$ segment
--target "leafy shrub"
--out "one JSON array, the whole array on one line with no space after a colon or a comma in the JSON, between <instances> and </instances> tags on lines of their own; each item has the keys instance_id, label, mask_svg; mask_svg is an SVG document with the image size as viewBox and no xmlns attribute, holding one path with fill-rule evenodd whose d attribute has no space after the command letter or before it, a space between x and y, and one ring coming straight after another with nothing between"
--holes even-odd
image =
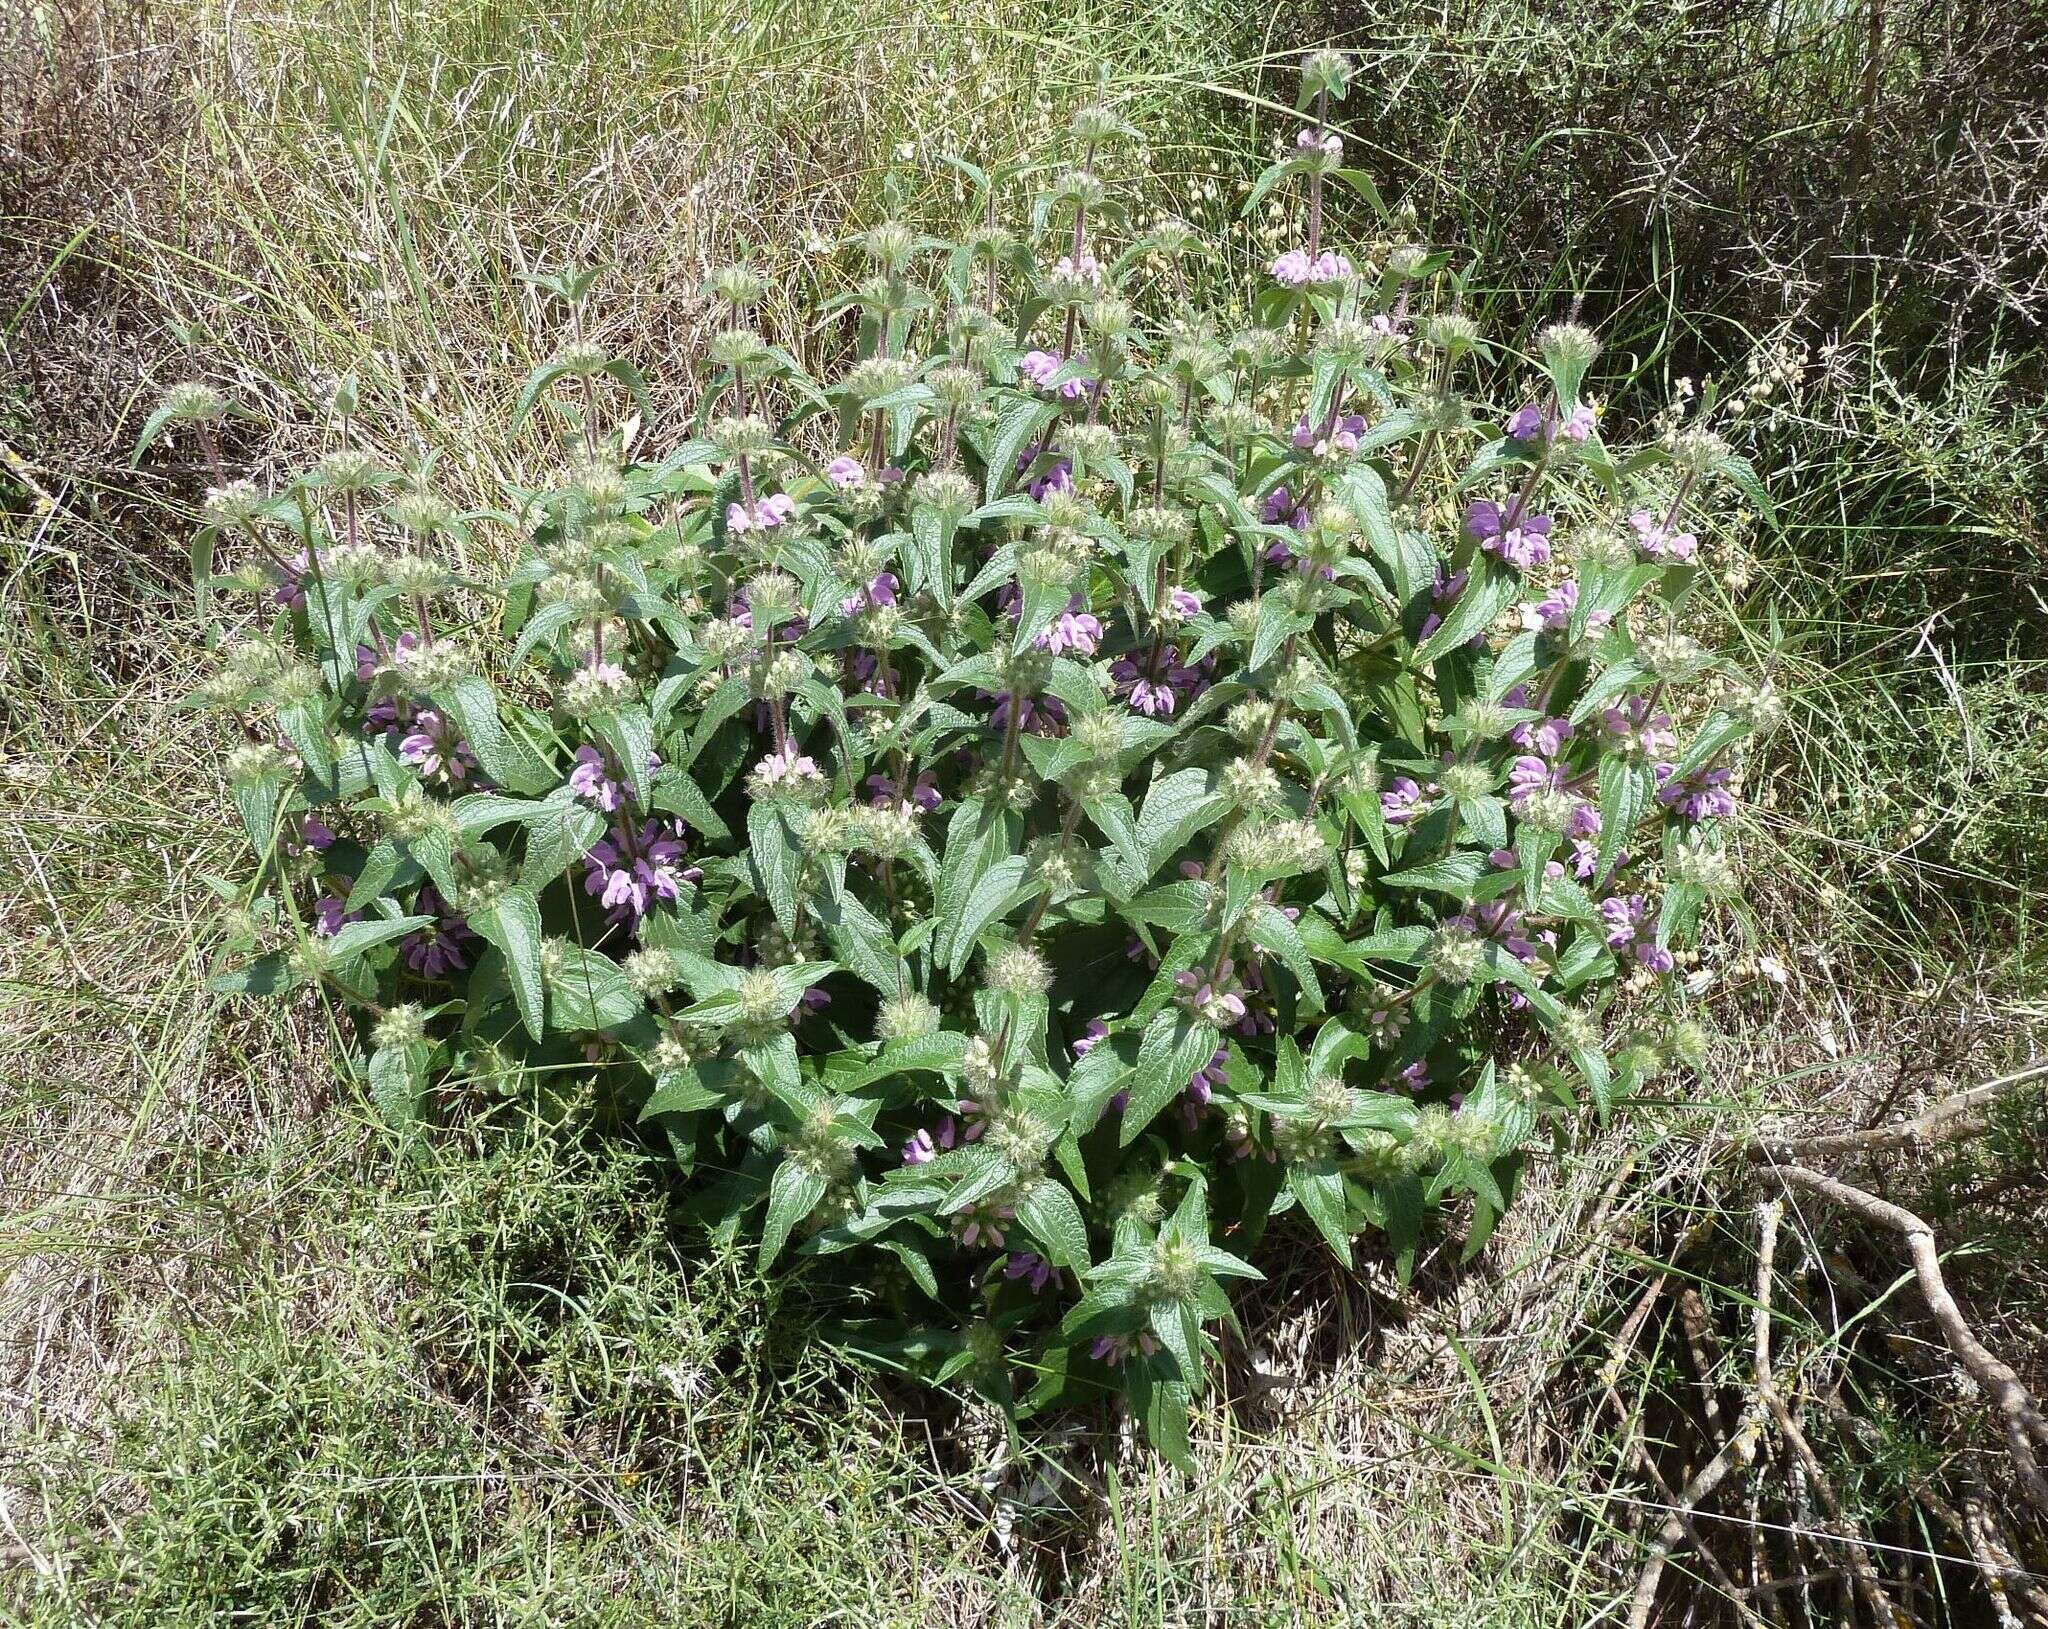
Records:
<instances>
[{"instance_id":1,"label":"leafy shrub","mask_svg":"<svg viewBox=\"0 0 2048 1629\"><path fill-rule=\"evenodd\" d=\"M1441 253L1401 244L1364 266L1323 242L1325 186L1372 193L1326 120L1345 70L1326 55L1306 67L1299 141L1254 192L1299 184L1307 223L1241 332L1185 305L1186 231L1129 229L1098 173L1132 132L1100 106L1075 116L1078 162L1033 199L1028 238L987 223L952 243L891 222L862 234L873 275L819 314L858 333L858 360L823 382L745 327L762 279L742 266L711 279L730 312L696 435L652 461L606 415L640 375L577 334L525 385L518 416L552 413L576 451L567 480L500 515L465 515L356 448L344 389L341 447L276 497L236 484L214 491L199 542L202 590L255 593L263 629L229 641L203 697L241 725L227 775L262 866L236 907L230 991L321 989L352 1017L375 1097L396 1121L449 1113L487 1090L572 1090L667 1141L705 1225L755 1234L764 1270L796 1246L869 1300L860 1346L1025 1410L1120 1387L1170 1455L1268 1219L1301 1217L1347 1263L1359 1233L1381 1230L1405 1273L1438 1206L1469 1204L1468 1250L1484 1243L1543 1124L1612 1104L1694 1030L1677 1015L1672 946L1733 881L1720 836L1743 740L1774 706L1676 627L1697 551L1686 518L1723 476L1760 501L1753 473L1699 427L1618 458L1581 393L1596 342L1570 322L1545 332L1542 391L1501 423L1462 392L1488 356ZM491 583L460 570L486 520L527 539L510 575ZM190 385L151 422L210 445L225 402ZM997 219L999 183L973 171L983 220ZM588 279L550 283L575 312Z\"/></svg>"}]
</instances>

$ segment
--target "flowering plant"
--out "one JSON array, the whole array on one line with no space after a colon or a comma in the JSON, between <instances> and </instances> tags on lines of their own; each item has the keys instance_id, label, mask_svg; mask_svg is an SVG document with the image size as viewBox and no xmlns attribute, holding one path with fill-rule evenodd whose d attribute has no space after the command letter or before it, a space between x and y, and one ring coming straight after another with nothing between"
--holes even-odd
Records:
<instances>
[{"instance_id":1,"label":"flowering plant","mask_svg":"<svg viewBox=\"0 0 2048 1629\"><path fill-rule=\"evenodd\" d=\"M650 459L605 418L612 394L644 394L634 369L575 336L526 383L518 415L553 414L574 452L566 478L495 515L465 515L358 449L344 391L341 447L275 497L227 482L211 494L197 558L202 590L257 596L201 697L237 721L227 778L260 863L235 908L224 990L321 989L351 1013L374 1097L398 1121L454 1112L468 1092L573 1081L671 1153L705 1225L755 1240L763 1269L799 1251L868 1299L857 1342L941 1382L959 1375L1020 1412L1115 1387L1170 1456L1269 1225L1318 1236L1341 1261L1371 1231L1405 1272L1448 1206L1476 1251L1508 1203L1539 1128L1612 1105L1689 1030L1677 1014L1673 947L1733 881L1717 827L1735 807L1736 752L1772 704L1674 625L1698 552L1686 523L1716 480L1756 478L1698 429L1618 457L1582 390L1597 344L1572 322L1545 331L1534 397L1501 416L1464 394L1488 353L1441 256L1399 241L1353 259L1326 243L1325 185L1370 186L1341 163L1342 61L1309 59L1299 143L1254 189L1301 182L1308 226L1238 332L1188 308L1185 230L1128 231L1097 171L1129 130L1099 106L1074 119L1079 162L1034 200L1029 239L996 227L997 189L976 171L985 223L954 243L890 222L860 234L870 276L824 310L858 332L856 360L822 380L747 326L763 281L743 266L711 280L727 314L696 434ZM145 433L192 433L213 457L221 397L181 386ZM510 574L488 581L465 567L486 524L524 539ZM587 281L552 283L574 313Z\"/></svg>"}]
</instances>

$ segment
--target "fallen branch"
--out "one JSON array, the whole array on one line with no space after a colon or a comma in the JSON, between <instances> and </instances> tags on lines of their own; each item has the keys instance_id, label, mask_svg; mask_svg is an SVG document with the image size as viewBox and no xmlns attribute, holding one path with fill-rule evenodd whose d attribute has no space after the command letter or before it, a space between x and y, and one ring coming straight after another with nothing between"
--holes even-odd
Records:
<instances>
[{"instance_id":1,"label":"fallen branch","mask_svg":"<svg viewBox=\"0 0 2048 1629\"><path fill-rule=\"evenodd\" d=\"M1673 1502L1672 1512L1662 1524L1638 1582L1629 1621L1629 1629L1645 1629L1666 1563L1691 1526L1691 1515L1738 1464L1746 1465L1753 1459L1766 1417L1763 1410L1754 1408L1746 1411L1738 1427L1723 1448L1695 1475Z\"/></svg>"},{"instance_id":2,"label":"fallen branch","mask_svg":"<svg viewBox=\"0 0 2048 1629\"><path fill-rule=\"evenodd\" d=\"M1867 1152L1903 1149L1918 1150L1977 1129L1982 1112L2014 1090L2048 1076L2048 1062L2041 1062L1939 1101L1912 1119L1853 1131L1800 1136L1759 1132L1750 1146L1752 1156L1761 1159L1789 1158L1808 1159Z\"/></svg>"},{"instance_id":3,"label":"fallen branch","mask_svg":"<svg viewBox=\"0 0 2048 1629\"><path fill-rule=\"evenodd\" d=\"M2036 1443L2048 1447L2048 1424L2016 1373L1977 1339L1945 1284L1933 1228L1913 1212L1811 1168L1795 1164L1769 1164L1764 1167L1782 1185L1815 1194L1863 1218L1904 1235L1920 1289L1952 1352L1987 1394L2003 1416L2009 1448L2027 1494L2044 1515L2048 1515L2048 1477L2044 1477L2035 1451Z\"/></svg>"},{"instance_id":4,"label":"fallen branch","mask_svg":"<svg viewBox=\"0 0 2048 1629\"><path fill-rule=\"evenodd\" d=\"M1783 1213L1783 1205L1775 1200L1761 1208L1754 1318L1755 1389L1804 1469L1808 1481L1827 1511L1832 1537L1843 1546L1857 1591L1880 1625L1906 1622L1884 1589L1865 1546L1854 1531L1825 1471L1778 1389L1772 1361L1770 1339L1776 1244Z\"/></svg>"}]
</instances>

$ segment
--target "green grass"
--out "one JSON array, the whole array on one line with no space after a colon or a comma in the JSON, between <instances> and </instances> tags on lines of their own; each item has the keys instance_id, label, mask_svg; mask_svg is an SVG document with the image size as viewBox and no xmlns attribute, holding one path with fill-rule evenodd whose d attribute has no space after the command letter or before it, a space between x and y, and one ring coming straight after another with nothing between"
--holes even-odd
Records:
<instances>
[{"instance_id":1,"label":"green grass","mask_svg":"<svg viewBox=\"0 0 2048 1629\"><path fill-rule=\"evenodd\" d=\"M771 336L829 353L801 313L836 269L827 241L893 207L939 217L958 207L939 153L1027 157L1101 70L1153 139L1154 199L1220 231L1269 131L1270 55L1309 42L1312 16L1194 0L1139 14L1106 4L446 4L288 3L253 14L188 3L101 52L176 81L169 131L92 154L94 232L57 268L79 224L35 204L39 259L0 307L25 384L0 403L0 431L27 461L0 479L0 1281L0 1597L11 1620L45 1624L989 1623L1463 1623L1498 1629L1609 1621L1632 1585L1648 1489L1589 1384L1610 1334L1658 1263L1693 1276L1737 1374L1753 1265L1752 1194L1700 1169L1693 1130L1776 1108L1818 1118L1994 1073L2032 1046L2041 1023L2043 692L2034 564L2048 493L2025 328L1979 315L1943 350L1919 262L1891 255L1891 305L1854 277L1787 311L1762 297L1734 225L1794 219L1854 131L1813 111L1861 92L1859 41L1810 8L1778 8L1728 129L1775 131L1702 202L1579 177L1562 153L1636 163L1662 115L1616 95L1641 82L1683 109L1686 74L1641 79L1654 48L1709 66L1731 54L1702 13L1645 27L1639 8L1562 21L1518 4L1451 18L1383 5L1357 151L1436 237L1487 246L1473 302L1508 343L1582 290L1611 327L1606 383L1626 414L1681 372L1742 387L1751 351L1787 336L1817 352L1805 384L1760 399L1740 423L1774 482L1779 524L1708 539L1723 625L1774 657L1794 707L1745 842L1755 909L1712 973L1708 1075L1546 1166L1476 1273L1435 1262L1413 1294L1305 1268L1255 1311L1226 1407L1200 1421L1201 1477L1160 1472L1111 1420L1080 1420L1013 1462L993 1421L836 1361L800 1282L769 1287L672 1227L667 1189L634 1152L504 1106L484 1126L399 1144L334 1072L322 1012L258 1016L205 995L207 872L234 875L212 740L172 703L197 669L177 531L197 473L162 460L131 476L125 450L157 385L199 367L257 406L232 451L259 476L306 451L324 379L353 368L397 458L437 457L458 492L490 501L553 450L488 434L557 320L519 273L573 259L613 263L598 297L612 339L657 375L655 440L690 402L702 270L747 243L776 273ZM1787 1376L1842 1386L1858 1419L1813 1430L1858 1519L1905 1553L1958 1546L1914 1490L1996 1470L1974 1412L1909 1359L1929 1338L1880 1243L1816 1216L1801 1236L1810 1270L1779 1307ZM2027 1254L2042 1165L2037 1116L1895 1186L1927 1203L1987 1340L2037 1373L2043 1292ZM1637 1424L1678 1475L1704 1429L1683 1331L1660 1318L1622 1380ZM1941 90L1902 49L1883 86L1909 112ZM1250 235L1216 271L1237 284L1268 240ZM1927 1563L1920 1577L1971 1600L1966 1577Z\"/></svg>"}]
</instances>

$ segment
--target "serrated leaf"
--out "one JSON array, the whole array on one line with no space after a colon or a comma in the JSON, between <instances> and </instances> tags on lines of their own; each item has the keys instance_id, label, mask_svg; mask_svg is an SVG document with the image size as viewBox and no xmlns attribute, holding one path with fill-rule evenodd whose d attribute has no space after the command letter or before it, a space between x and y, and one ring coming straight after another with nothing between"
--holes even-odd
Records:
<instances>
[{"instance_id":1,"label":"serrated leaf","mask_svg":"<svg viewBox=\"0 0 2048 1629\"><path fill-rule=\"evenodd\" d=\"M1594 882L1600 883L1606 880L1616 859L1654 798L1655 774L1649 765L1633 765L1617 754L1603 759L1600 769L1600 810L1602 825Z\"/></svg>"},{"instance_id":2,"label":"serrated leaf","mask_svg":"<svg viewBox=\"0 0 2048 1629\"><path fill-rule=\"evenodd\" d=\"M468 914L469 925L477 934L498 949L504 957L521 1020L530 1035L538 1040L544 1032L544 995L541 971L542 930L537 898L524 886L503 889L487 908Z\"/></svg>"},{"instance_id":3,"label":"serrated leaf","mask_svg":"<svg viewBox=\"0 0 2048 1629\"><path fill-rule=\"evenodd\" d=\"M487 679L472 673L433 691L433 699L456 723L480 766L499 785L512 791L533 795L549 789L557 779L549 766L507 730L499 714L496 693Z\"/></svg>"},{"instance_id":4,"label":"serrated leaf","mask_svg":"<svg viewBox=\"0 0 2048 1629\"><path fill-rule=\"evenodd\" d=\"M1520 590L1519 578L1509 569L1489 563L1472 577L1441 624L1416 649L1409 664L1412 669L1425 666L1458 649L1486 631L1501 612L1517 598Z\"/></svg>"},{"instance_id":5,"label":"serrated leaf","mask_svg":"<svg viewBox=\"0 0 2048 1629\"><path fill-rule=\"evenodd\" d=\"M825 1194L828 1184L822 1173L785 1158L776 1168L769 1186L768 1210L758 1254L758 1269L765 1272L782 1250L793 1228L810 1214Z\"/></svg>"},{"instance_id":6,"label":"serrated leaf","mask_svg":"<svg viewBox=\"0 0 2048 1629\"><path fill-rule=\"evenodd\" d=\"M1181 1095L1196 1072L1207 1065L1218 1049L1218 1031L1186 1012L1169 1007L1156 1014L1144 1034L1128 1085L1129 1094L1119 1131L1119 1146L1128 1146L1160 1112Z\"/></svg>"},{"instance_id":7,"label":"serrated leaf","mask_svg":"<svg viewBox=\"0 0 2048 1629\"><path fill-rule=\"evenodd\" d=\"M1229 808L1229 798L1219 790L1209 771L1191 767L1155 780L1148 790L1138 817L1136 833L1149 877L1199 831L1221 817Z\"/></svg>"},{"instance_id":8,"label":"serrated leaf","mask_svg":"<svg viewBox=\"0 0 2048 1629\"><path fill-rule=\"evenodd\" d=\"M1349 1267L1352 1263L1348 1214L1343 1177L1332 1162L1326 1160L1310 1165L1291 1165L1287 1172L1287 1187L1343 1265Z\"/></svg>"},{"instance_id":9,"label":"serrated leaf","mask_svg":"<svg viewBox=\"0 0 2048 1629\"><path fill-rule=\"evenodd\" d=\"M958 916L950 920L943 915L939 919L947 934L949 976L958 977L971 956L982 931L1002 913L1026 877L1028 862L1024 855L1010 855L999 860L974 879L959 904Z\"/></svg>"},{"instance_id":10,"label":"serrated leaf","mask_svg":"<svg viewBox=\"0 0 2048 1629\"><path fill-rule=\"evenodd\" d=\"M1085 1272L1090 1265L1087 1228L1074 1197L1059 1181L1044 1177L1027 1187L1016 1202L1016 1218L1039 1245L1039 1253L1054 1265Z\"/></svg>"}]
</instances>

